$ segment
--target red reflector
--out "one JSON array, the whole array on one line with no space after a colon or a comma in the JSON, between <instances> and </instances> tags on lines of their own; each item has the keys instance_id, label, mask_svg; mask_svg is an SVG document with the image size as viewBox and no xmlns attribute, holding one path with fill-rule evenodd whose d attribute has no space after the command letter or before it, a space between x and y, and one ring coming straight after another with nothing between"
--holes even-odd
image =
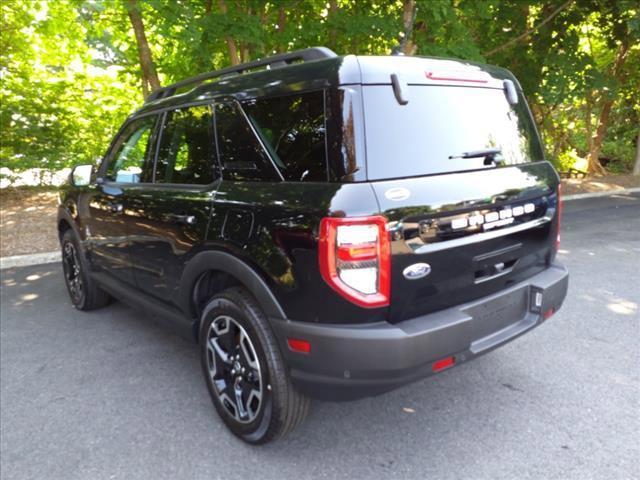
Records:
<instances>
[{"instance_id":1,"label":"red reflector","mask_svg":"<svg viewBox=\"0 0 640 480\"><path fill-rule=\"evenodd\" d=\"M286 340L291 351L302 353L310 353L311 346L309 342L305 340L290 338Z\"/></svg>"},{"instance_id":2,"label":"red reflector","mask_svg":"<svg viewBox=\"0 0 640 480\"><path fill-rule=\"evenodd\" d=\"M552 308L544 312L543 316L545 320L551 317L554 313L554 309Z\"/></svg>"},{"instance_id":3,"label":"red reflector","mask_svg":"<svg viewBox=\"0 0 640 480\"><path fill-rule=\"evenodd\" d=\"M437 361L433 363L432 370L434 372L438 372L454 365L455 363L455 357L451 356Z\"/></svg>"}]
</instances>

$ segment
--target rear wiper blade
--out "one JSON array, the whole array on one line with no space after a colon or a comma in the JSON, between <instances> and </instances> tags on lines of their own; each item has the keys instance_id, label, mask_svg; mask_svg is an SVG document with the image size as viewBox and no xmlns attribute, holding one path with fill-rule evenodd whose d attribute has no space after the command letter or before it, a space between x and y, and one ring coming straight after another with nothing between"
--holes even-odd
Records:
<instances>
[{"instance_id":1,"label":"rear wiper blade","mask_svg":"<svg viewBox=\"0 0 640 480\"><path fill-rule=\"evenodd\" d=\"M490 148L488 149L479 150L473 151L465 152L459 155L455 155L449 156L449 159L462 158L477 158L484 157L493 161L495 156L502 153L500 148Z\"/></svg>"}]
</instances>

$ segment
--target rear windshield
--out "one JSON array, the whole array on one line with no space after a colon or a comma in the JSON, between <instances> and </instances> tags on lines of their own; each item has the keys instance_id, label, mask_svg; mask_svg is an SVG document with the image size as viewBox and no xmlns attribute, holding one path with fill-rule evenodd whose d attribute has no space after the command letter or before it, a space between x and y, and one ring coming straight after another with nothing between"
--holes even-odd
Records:
<instances>
[{"instance_id":1,"label":"rear windshield","mask_svg":"<svg viewBox=\"0 0 640 480\"><path fill-rule=\"evenodd\" d=\"M467 152L494 151L495 162L508 165L542 160L544 155L523 96L515 106L509 104L503 91L498 89L445 86L408 86L409 102L405 105L399 105L390 84L363 87L368 179L373 180L414 176L495 167L485 155L472 158L462 158Z\"/></svg>"}]
</instances>

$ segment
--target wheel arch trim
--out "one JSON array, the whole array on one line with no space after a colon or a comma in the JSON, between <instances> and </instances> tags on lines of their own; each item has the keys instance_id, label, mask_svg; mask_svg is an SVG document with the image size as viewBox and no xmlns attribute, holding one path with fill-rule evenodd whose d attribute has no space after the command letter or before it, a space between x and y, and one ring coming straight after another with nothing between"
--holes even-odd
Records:
<instances>
[{"instance_id":1,"label":"wheel arch trim","mask_svg":"<svg viewBox=\"0 0 640 480\"><path fill-rule=\"evenodd\" d=\"M70 212L65 208L63 206L59 206L58 209L56 225L56 229L60 238L60 226L63 221L68 224L81 243L84 239L81 235L81 233L76 219L74 219Z\"/></svg>"},{"instance_id":2,"label":"wheel arch trim","mask_svg":"<svg viewBox=\"0 0 640 480\"><path fill-rule=\"evenodd\" d=\"M261 276L245 262L233 255L222 251L205 251L197 254L187 263L180 282L179 297L179 303L182 310L191 316L195 313L192 307L192 294L198 280L206 272L214 270L226 273L232 276L242 283L255 298L267 317L286 318L284 311L272 291Z\"/></svg>"}]
</instances>

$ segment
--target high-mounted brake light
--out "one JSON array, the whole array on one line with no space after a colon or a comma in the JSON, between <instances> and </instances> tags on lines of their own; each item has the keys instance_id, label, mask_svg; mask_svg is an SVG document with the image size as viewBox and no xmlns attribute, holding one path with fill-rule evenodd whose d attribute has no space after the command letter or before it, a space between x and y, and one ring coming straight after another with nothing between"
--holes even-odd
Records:
<instances>
[{"instance_id":1,"label":"high-mounted brake light","mask_svg":"<svg viewBox=\"0 0 640 480\"><path fill-rule=\"evenodd\" d=\"M562 184L558 184L557 195L557 230L556 247L556 251L558 251L560 246L561 236L560 231L561 227L562 213L563 206L562 197Z\"/></svg>"},{"instance_id":2,"label":"high-mounted brake light","mask_svg":"<svg viewBox=\"0 0 640 480\"><path fill-rule=\"evenodd\" d=\"M480 78L473 78L465 76L458 76L461 74L450 74L443 72L439 72L425 71L425 77L431 80L446 81L466 82L473 83L481 83L483 84L488 83L488 79Z\"/></svg>"},{"instance_id":3,"label":"high-mounted brake light","mask_svg":"<svg viewBox=\"0 0 640 480\"><path fill-rule=\"evenodd\" d=\"M327 217L321 220L319 243L319 266L322 277L336 292L357 305L368 308L382 307L389 304L390 294L390 249L389 238L386 228L387 220L381 216L345 218Z\"/></svg>"}]
</instances>

